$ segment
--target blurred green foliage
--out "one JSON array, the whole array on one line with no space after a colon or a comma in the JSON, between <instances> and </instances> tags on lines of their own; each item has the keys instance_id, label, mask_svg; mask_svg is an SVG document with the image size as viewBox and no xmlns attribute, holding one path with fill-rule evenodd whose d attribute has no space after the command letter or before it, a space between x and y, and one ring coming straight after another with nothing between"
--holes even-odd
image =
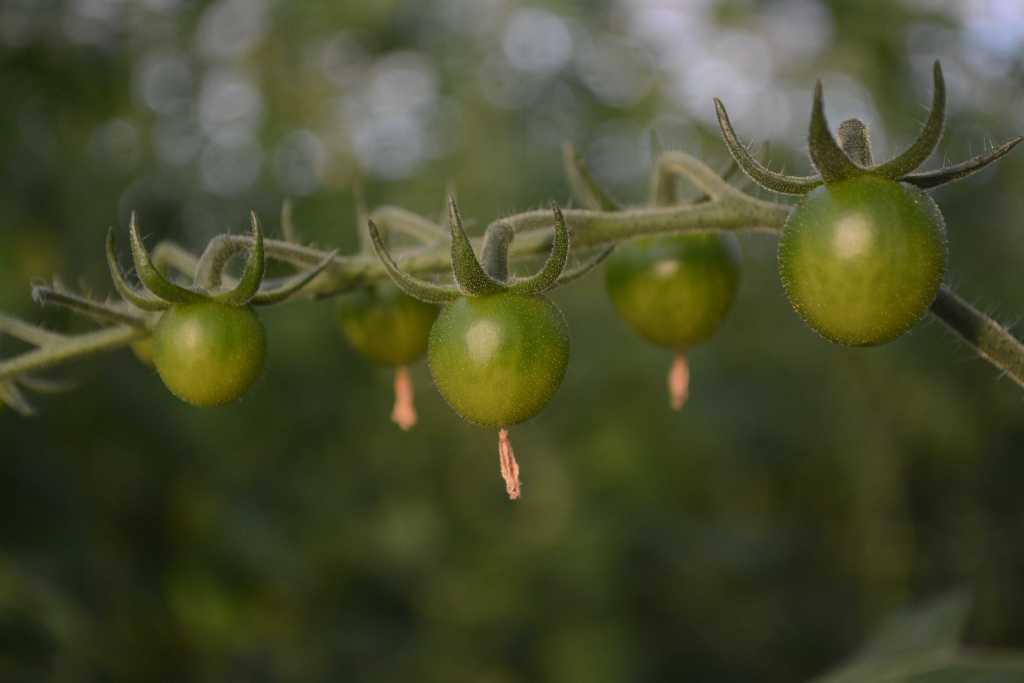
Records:
<instances>
[{"instance_id":1,"label":"blurred green foliage","mask_svg":"<svg viewBox=\"0 0 1024 683\"><path fill-rule=\"evenodd\" d=\"M1020 393L930 322L881 349L846 349L821 341L789 310L777 279L773 238L743 236L744 270L737 306L716 339L692 354L693 396L681 415L668 411L663 383L670 357L629 335L594 276L557 294L575 343L566 381L545 413L513 431L524 480L524 500L509 505L498 478L494 434L460 422L431 388L425 367L415 368L421 424L404 434L388 421L391 381L342 344L328 304L307 302L266 311L270 367L246 399L220 410L197 410L180 403L126 350L68 370L82 382L77 392L46 400L36 420L0 412L0 679L253 681L800 681L822 674L857 647L887 613L952 586L968 586L977 598L965 632L969 646L1024 648L1024 406ZM88 325L30 304L28 283L57 273L102 294L110 289L101 250L104 231L138 209L148 239L172 238L196 249L217 232L242 230L250 207L273 225L283 197L294 196L297 227L306 240L352 250L356 241L349 179L361 169L371 199L438 216L449 180L477 228L498 215L568 198L558 145L571 139L620 198L641 201L648 164L647 130L716 164L727 158L712 125L711 95L723 96L743 137L772 140L774 163L804 170L803 141L814 78L825 79L830 119L866 116L882 156L910 141L927 104L930 62L942 58L950 88L950 116L940 156L956 161L1022 130L1024 20L1017 3L615 0L591 3L491 0L328 2L148 0L0 0L0 308L63 329ZM935 193L950 226L952 285L999 317L1022 312L1024 159L1017 154L977 177ZM22 348L4 338L3 356Z\"/></svg>"}]
</instances>

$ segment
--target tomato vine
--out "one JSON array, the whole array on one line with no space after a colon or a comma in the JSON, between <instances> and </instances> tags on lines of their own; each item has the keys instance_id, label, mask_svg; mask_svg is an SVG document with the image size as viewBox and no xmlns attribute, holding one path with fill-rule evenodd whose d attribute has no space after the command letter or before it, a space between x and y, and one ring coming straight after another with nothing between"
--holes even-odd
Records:
<instances>
[{"instance_id":1,"label":"tomato vine","mask_svg":"<svg viewBox=\"0 0 1024 683\"><path fill-rule=\"evenodd\" d=\"M659 153L652 173L650 201L643 207L624 207L597 183L570 145L563 157L570 186L584 208L527 211L497 219L474 241L466 236L453 201L449 230L429 219L396 207L379 207L358 218L365 249L345 256L299 243L286 205L282 218L283 239L266 239L253 215L251 235L216 235L199 256L170 241L160 242L150 254L144 249L133 217L130 229L132 258L144 289L129 283L116 264L112 232L106 248L119 301L101 300L72 291L58 282L35 284L32 295L39 304L63 306L100 322L101 329L81 334L62 334L1 314L0 333L18 338L33 348L0 361L0 402L30 414L29 392L64 391L66 385L37 376L39 372L79 358L154 338L154 359L160 371L160 321L167 310L225 306L251 313L248 306L349 294L361 296L390 279L408 294L435 304L448 304L434 329L453 330L475 316L516 309L519 296L542 308L525 317L549 321L555 360L568 354L567 336L562 353L560 313L551 312L542 291L585 275L619 244L696 233L761 230L779 234L779 271L795 310L817 331L831 340L854 345L882 343L899 335L929 312L1003 374L1024 388L1024 345L1007 329L941 284L946 262L942 215L923 191L968 176L1006 155L1022 138L1015 138L968 161L931 171L918 171L943 134L946 86L936 62L932 108L918 139L894 159L875 164L866 127L857 119L842 122L835 137L825 120L821 84L815 89L808 144L817 174L801 177L773 172L740 142L722 102L714 101L723 137L737 167L757 184L774 192L802 197L795 207L754 197L700 160L679 150ZM444 361L446 341L438 331L430 355L437 385L456 410L472 421L501 428L500 453L511 455L504 428L538 411L551 394L532 388L538 404L525 411L523 398L513 410L499 401L487 412L479 395L466 405L455 398L459 361ZM262 365L261 356L224 395L199 397L194 403L220 403L242 392ZM533 276L516 279L509 264L548 251L548 262ZM264 279L264 258L294 267L290 278ZM698 199L680 203L673 186L682 178L699 191ZM383 243L389 234L410 236L417 244L389 250ZM239 278L227 274L229 261L247 252L247 264ZM560 379L559 362L544 371L552 392ZM446 273L452 282L422 279ZM482 374L471 392L488 384ZM850 234L851 215L861 222ZM399 368L417 354L403 355ZM502 320L514 326L517 314ZM160 373L170 387L169 371Z\"/></svg>"}]
</instances>

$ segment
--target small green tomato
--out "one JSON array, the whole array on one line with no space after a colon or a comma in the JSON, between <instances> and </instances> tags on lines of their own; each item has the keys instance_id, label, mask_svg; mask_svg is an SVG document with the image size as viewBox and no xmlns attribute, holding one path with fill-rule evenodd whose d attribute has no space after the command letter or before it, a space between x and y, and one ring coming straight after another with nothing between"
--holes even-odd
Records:
<instances>
[{"instance_id":1,"label":"small green tomato","mask_svg":"<svg viewBox=\"0 0 1024 683\"><path fill-rule=\"evenodd\" d=\"M376 364L387 367L398 367L411 364L423 356L427 349L429 331L439 312L439 307L418 300L404 293L389 282L364 288L338 299L337 316L339 326L344 336L353 348Z\"/></svg>"},{"instance_id":2,"label":"small green tomato","mask_svg":"<svg viewBox=\"0 0 1024 683\"><path fill-rule=\"evenodd\" d=\"M560 311L543 293L590 270L609 253L608 248L568 273L566 269L571 236L561 211L553 204L554 230L551 251L543 266L531 276L517 277L509 272L508 251L516 231L503 222L491 225L486 232L479 260L465 231L454 199L449 197L449 225L451 233L452 284L427 282L401 270L384 245L379 229L371 219L366 222L373 247L392 280L405 292L427 302L445 305L430 330L427 355L432 378L441 395L462 418L482 426L497 427L500 470L510 501L521 496L519 469L507 428L533 417L549 402L565 375L569 352L568 328Z\"/></svg>"},{"instance_id":3,"label":"small green tomato","mask_svg":"<svg viewBox=\"0 0 1024 683\"><path fill-rule=\"evenodd\" d=\"M152 348L154 364L166 387L181 400L196 406L216 406L234 401L247 391L263 372L266 347L264 328L252 310L246 306L233 306L211 301L174 305L162 315L154 331Z\"/></svg>"},{"instance_id":4,"label":"small green tomato","mask_svg":"<svg viewBox=\"0 0 1024 683\"><path fill-rule=\"evenodd\" d=\"M778 265L783 286L794 309L812 329L830 341L853 346L871 346L891 341L910 329L927 311L938 294L948 259L944 220L935 202L923 192L968 177L1003 157L1023 139L1018 137L964 162L929 171L918 170L935 151L944 130L947 93L940 63L933 63L933 96L929 113L916 140L897 156L879 163L875 161L868 127L858 118L841 122L834 137L825 115L822 82L815 85L808 136L808 151L816 173L807 177L777 173L753 158L737 136L721 101L715 100L719 124L726 144L738 166L764 189L803 197L785 221L778 247Z\"/></svg>"},{"instance_id":5,"label":"small green tomato","mask_svg":"<svg viewBox=\"0 0 1024 683\"><path fill-rule=\"evenodd\" d=\"M606 287L615 309L634 331L653 344L674 351L676 355L668 379L672 408L681 409L688 392L689 371L683 354L694 346L710 338L720 326L732 305L739 282L739 245L734 235L720 233L695 233L651 237L632 240L619 246L609 259L606 274Z\"/></svg>"},{"instance_id":6,"label":"small green tomato","mask_svg":"<svg viewBox=\"0 0 1024 683\"><path fill-rule=\"evenodd\" d=\"M441 394L456 412L468 421L484 426L503 428L522 422L537 414L551 399L564 377L569 357L569 333L562 312L544 296L498 293L492 295L457 299L442 310L432 328L429 340L428 361L433 380Z\"/></svg>"},{"instance_id":7,"label":"small green tomato","mask_svg":"<svg viewBox=\"0 0 1024 683\"><path fill-rule=\"evenodd\" d=\"M357 351L378 365L395 368L394 390L395 398L391 418L402 430L408 430L417 423L412 382L407 366L416 361L426 353L430 329L439 312L439 307L418 300L404 293L391 283L382 283L359 290L340 299L337 308L338 323L344 337Z\"/></svg>"},{"instance_id":8,"label":"small green tomato","mask_svg":"<svg viewBox=\"0 0 1024 683\"><path fill-rule=\"evenodd\" d=\"M937 293L945 271L947 250L943 217L932 198L911 185L868 175L820 186L806 195L788 218L779 241L778 258L781 279L790 302L801 317L824 338L843 344L859 346L882 344L903 334L925 314Z\"/></svg>"},{"instance_id":9,"label":"small green tomato","mask_svg":"<svg viewBox=\"0 0 1024 683\"><path fill-rule=\"evenodd\" d=\"M189 288L169 280L154 265L142 241L134 213L129 226L132 258L142 286L141 290L128 283L117 261L113 229L107 232L106 249L108 265L115 288L122 297L138 309L162 313L150 338L138 341L131 347L144 364L150 357L165 385L179 399L196 406L217 406L236 400L256 381L263 371L266 352L266 340L263 327L251 307L284 301L310 283L328 264L335 254L330 254L317 266L290 278L276 287L262 288L265 266L262 230L256 216L251 213L252 242L244 268L233 288L221 292L222 270L226 259L214 259L209 268L200 264Z\"/></svg>"}]
</instances>

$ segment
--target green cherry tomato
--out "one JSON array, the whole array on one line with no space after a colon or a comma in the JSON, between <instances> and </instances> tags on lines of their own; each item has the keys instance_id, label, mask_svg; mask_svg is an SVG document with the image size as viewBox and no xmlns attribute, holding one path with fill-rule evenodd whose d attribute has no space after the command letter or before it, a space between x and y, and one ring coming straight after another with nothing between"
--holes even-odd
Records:
<instances>
[{"instance_id":1,"label":"green cherry tomato","mask_svg":"<svg viewBox=\"0 0 1024 683\"><path fill-rule=\"evenodd\" d=\"M739 279L739 247L734 235L719 233L694 233L640 238L621 244L609 258L606 273L606 286L611 300L619 315L639 334L652 343L680 353L712 336L724 319L734 300Z\"/></svg>"},{"instance_id":2,"label":"green cherry tomato","mask_svg":"<svg viewBox=\"0 0 1024 683\"><path fill-rule=\"evenodd\" d=\"M132 352L140 363L148 367L153 367L153 342L152 337L147 337L131 343L130 346Z\"/></svg>"},{"instance_id":3,"label":"green cherry tomato","mask_svg":"<svg viewBox=\"0 0 1024 683\"><path fill-rule=\"evenodd\" d=\"M563 379L569 356L568 328L561 311L546 297L500 293L485 296L457 299L442 310L432 328L429 339L428 360L433 379L441 394L457 413L469 421L484 426L503 428L526 420L538 413L551 398Z\"/></svg>"},{"instance_id":4,"label":"green cherry tomato","mask_svg":"<svg viewBox=\"0 0 1024 683\"><path fill-rule=\"evenodd\" d=\"M154 363L163 382L172 393L185 402L198 406L213 406L225 404L239 398L260 376L264 367L266 343L263 327L251 308L208 301L173 306L163 313L154 331L152 349Z\"/></svg>"},{"instance_id":5,"label":"green cherry tomato","mask_svg":"<svg viewBox=\"0 0 1024 683\"><path fill-rule=\"evenodd\" d=\"M439 307L418 300L404 293L391 283L382 283L371 287L367 287L341 298L337 308L337 319L344 337L360 353L379 365L390 367L398 367L408 365L422 357L426 351L430 329L439 312Z\"/></svg>"},{"instance_id":6,"label":"green cherry tomato","mask_svg":"<svg viewBox=\"0 0 1024 683\"><path fill-rule=\"evenodd\" d=\"M778 246L778 260L781 279L790 302L798 314L823 337L842 344L862 346L880 344L896 338L913 326L926 312L936 296L945 270L947 252L944 222L938 207L930 197L913 186L871 176L861 176L817 188L803 198L786 221Z\"/></svg>"}]
</instances>

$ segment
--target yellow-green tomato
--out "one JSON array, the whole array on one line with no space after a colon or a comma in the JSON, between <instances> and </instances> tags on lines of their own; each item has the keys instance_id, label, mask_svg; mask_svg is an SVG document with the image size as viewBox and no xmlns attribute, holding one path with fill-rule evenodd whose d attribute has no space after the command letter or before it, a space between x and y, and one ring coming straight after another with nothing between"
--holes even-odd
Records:
<instances>
[{"instance_id":1,"label":"yellow-green tomato","mask_svg":"<svg viewBox=\"0 0 1024 683\"><path fill-rule=\"evenodd\" d=\"M428 360L433 380L441 394L456 412L470 422L489 427L505 427L525 421L539 412L550 400L564 377L569 355L568 329L561 311L546 297L500 293L487 296L460 298L444 307L433 326L429 337Z\"/></svg>"},{"instance_id":2,"label":"yellow-green tomato","mask_svg":"<svg viewBox=\"0 0 1024 683\"><path fill-rule=\"evenodd\" d=\"M152 337L147 337L131 343L130 347L133 353L139 362L148 367L153 367L153 362Z\"/></svg>"},{"instance_id":3,"label":"yellow-green tomato","mask_svg":"<svg viewBox=\"0 0 1024 683\"><path fill-rule=\"evenodd\" d=\"M860 346L881 344L896 338L913 326L926 312L936 296L944 274L947 255L944 219L932 198L911 185L872 176L861 176L817 188L803 198L786 221L778 247L779 272L787 295L796 312L820 335L837 343Z\"/></svg>"},{"instance_id":4,"label":"yellow-green tomato","mask_svg":"<svg viewBox=\"0 0 1024 683\"><path fill-rule=\"evenodd\" d=\"M246 392L259 377L264 369L266 342L263 326L250 307L228 305L212 301L173 306L163 313L154 331L152 348L154 365L167 388L181 400L196 406L215 406L234 401Z\"/></svg>"},{"instance_id":5,"label":"yellow-green tomato","mask_svg":"<svg viewBox=\"0 0 1024 683\"><path fill-rule=\"evenodd\" d=\"M391 283L381 283L340 298L337 309L337 317L340 328L347 341L360 353L379 365L397 367L408 365L422 357L426 351L430 329L439 312L439 307L418 300L404 293Z\"/></svg>"},{"instance_id":6,"label":"yellow-green tomato","mask_svg":"<svg viewBox=\"0 0 1024 683\"><path fill-rule=\"evenodd\" d=\"M712 336L727 314L734 300L739 280L739 247L734 235L720 233L693 233L638 238L619 245L609 258L606 271L606 287L616 311L637 333L655 345L682 352Z\"/></svg>"}]
</instances>

